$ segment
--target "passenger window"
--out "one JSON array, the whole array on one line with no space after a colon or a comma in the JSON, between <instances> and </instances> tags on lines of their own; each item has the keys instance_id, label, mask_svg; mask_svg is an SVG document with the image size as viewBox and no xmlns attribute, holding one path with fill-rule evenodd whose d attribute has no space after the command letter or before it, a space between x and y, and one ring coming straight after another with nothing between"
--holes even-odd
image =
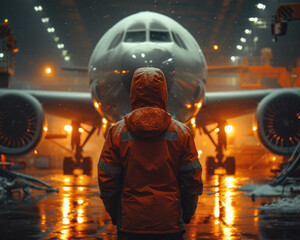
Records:
<instances>
[{"instance_id":1,"label":"passenger window","mask_svg":"<svg viewBox=\"0 0 300 240\"><path fill-rule=\"evenodd\" d=\"M124 42L144 42L146 39L146 32L144 31L138 31L134 32L127 32L125 37Z\"/></svg>"},{"instance_id":2,"label":"passenger window","mask_svg":"<svg viewBox=\"0 0 300 240\"><path fill-rule=\"evenodd\" d=\"M123 33L122 31L122 33L118 33L112 41L108 48L108 50L112 49L118 46L122 39Z\"/></svg>"},{"instance_id":3,"label":"passenger window","mask_svg":"<svg viewBox=\"0 0 300 240\"><path fill-rule=\"evenodd\" d=\"M175 42L178 46L183 48L187 50L187 48L185 44L178 34L177 34L173 32L172 31L172 35Z\"/></svg>"},{"instance_id":4,"label":"passenger window","mask_svg":"<svg viewBox=\"0 0 300 240\"><path fill-rule=\"evenodd\" d=\"M150 31L150 41L155 42L171 42L171 38L170 37L169 32L157 31Z\"/></svg>"}]
</instances>

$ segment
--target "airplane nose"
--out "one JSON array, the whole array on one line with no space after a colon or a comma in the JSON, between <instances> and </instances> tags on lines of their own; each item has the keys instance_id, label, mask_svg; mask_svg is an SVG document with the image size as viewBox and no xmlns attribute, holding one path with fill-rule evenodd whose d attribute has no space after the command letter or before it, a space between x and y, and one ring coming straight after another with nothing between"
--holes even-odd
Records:
<instances>
[{"instance_id":1,"label":"airplane nose","mask_svg":"<svg viewBox=\"0 0 300 240\"><path fill-rule=\"evenodd\" d=\"M167 81L168 89L170 89L172 83L171 79L173 78L175 71L175 62L173 57L171 51L157 46L149 45L141 45L141 46L130 49L125 52L122 58L122 68L129 71L128 78L125 82L126 88L130 91L131 82L133 74L137 68L146 67L155 67L161 69L163 72Z\"/></svg>"}]
</instances>

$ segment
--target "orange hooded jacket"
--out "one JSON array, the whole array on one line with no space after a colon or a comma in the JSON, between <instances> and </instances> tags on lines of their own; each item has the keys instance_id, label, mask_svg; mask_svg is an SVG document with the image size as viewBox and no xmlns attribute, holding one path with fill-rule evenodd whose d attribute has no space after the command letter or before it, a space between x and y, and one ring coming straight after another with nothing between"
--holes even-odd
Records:
<instances>
[{"instance_id":1,"label":"orange hooded jacket","mask_svg":"<svg viewBox=\"0 0 300 240\"><path fill-rule=\"evenodd\" d=\"M150 234L164 234L184 231L183 222L188 223L195 212L197 205L198 195L202 194L203 185L201 177L202 170L192 134L189 128L183 124L171 118L171 115L166 112L167 102L167 88L164 75L160 69L154 68L140 68L135 71L132 81L131 90L131 104L133 111L125 116L126 117L110 128L98 164L98 179L100 191L100 196L112 220L113 224L117 224L118 230L131 233Z\"/></svg>"}]
</instances>

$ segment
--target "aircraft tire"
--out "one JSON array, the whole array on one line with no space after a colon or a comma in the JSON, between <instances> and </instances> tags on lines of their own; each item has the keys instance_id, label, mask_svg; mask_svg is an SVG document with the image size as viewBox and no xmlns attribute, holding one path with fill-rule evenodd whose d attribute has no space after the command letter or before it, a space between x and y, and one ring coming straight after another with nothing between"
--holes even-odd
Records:
<instances>
[{"instance_id":1,"label":"aircraft tire","mask_svg":"<svg viewBox=\"0 0 300 240\"><path fill-rule=\"evenodd\" d=\"M225 162L226 170L228 175L234 175L235 173L235 167L236 169L235 162L235 158L233 157L227 157Z\"/></svg>"},{"instance_id":2,"label":"aircraft tire","mask_svg":"<svg viewBox=\"0 0 300 240\"><path fill-rule=\"evenodd\" d=\"M72 175L73 173L73 172L75 165L73 160L72 157L64 157L63 164L63 171L64 175Z\"/></svg>"},{"instance_id":3,"label":"aircraft tire","mask_svg":"<svg viewBox=\"0 0 300 240\"><path fill-rule=\"evenodd\" d=\"M214 157L210 156L209 155L206 159L206 174L208 175L212 175L214 174L215 166L215 162Z\"/></svg>"},{"instance_id":4,"label":"aircraft tire","mask_svg":"<svg viewBox=\"0 0 300 240\"><path fill-rule=\"evenodd\" d=\"M84 157L83 160L82 168L83 170L83 174L88 175L90 176L92 173L92 158L90 157Z\"/></svg>"}]
</instances>

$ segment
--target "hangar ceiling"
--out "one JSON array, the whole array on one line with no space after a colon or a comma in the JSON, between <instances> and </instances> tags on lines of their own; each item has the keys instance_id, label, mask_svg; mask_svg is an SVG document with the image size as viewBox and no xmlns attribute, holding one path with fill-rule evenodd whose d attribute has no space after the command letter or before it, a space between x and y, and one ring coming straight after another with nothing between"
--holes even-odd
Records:
<instances>
[{"instance_id":1,"label":"hangar ceiling","mask_svg":"<svg viewBox=\"0 0 300 240\"><path fill-rule=\"evenodd\" d=\"M44 33L35 32L36 35L45 35L45 29L51 27L55 28L55 34L64 45L71 59L66 65L87 66L91 52L102 35L117 22L128 15L142 11L155 11L166 15L174 19L184 26L197 40L207 59L216 59L227 58L231 56L260 56L262 48L271 48L274 56L273 65L278 66L286 66L295 65L297 57L300 56L299 39L299 23L290 23L287 36L281 37L277 43L272 42L270 26L272 18L279 3L283 3L286 1L277 1L257 0L253 1L237 0L205 0L201 1L187 0L146 0L140 1L126 0L50 0L35 0L30 2L18 0L19 4L13 7L11 1L5 0L7 7L1 10L9 11L16 16L17 12L26 8L31 9L31 15L35 15L36 22L35 27L39 24L39 29L44 28ZM57 43L53 41L53 33L52 37L48 35L49 41L43 45L56 47ZM21 46L25 34L19 34L17 39ZM265 9L257 9L258 2L266 5ZM43 11L34 11L34 6L43 6ZM14 19L13 24L19 33L18 21ZM43 24L39 21L43 18L49 18L49 22ZM216 43L219 47L217 51L212 48ZM246 28L251 31L250 35L245 33ZM258 19L255 21L249 21L250 17ZM237 49L237 45L243 46L242 50ZM23 32L25 25L21 25ZM242 38L247 41L241 43Z\"/></svg>"}]
</instances>

